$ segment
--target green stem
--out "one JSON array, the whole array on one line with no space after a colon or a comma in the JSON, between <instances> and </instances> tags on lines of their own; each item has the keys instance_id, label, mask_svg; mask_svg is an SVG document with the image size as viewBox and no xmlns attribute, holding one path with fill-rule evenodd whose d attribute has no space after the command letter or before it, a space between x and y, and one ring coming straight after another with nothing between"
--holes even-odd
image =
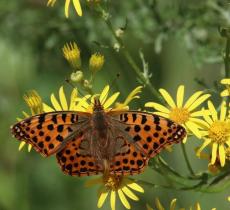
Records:
<instances>
[{"instance_id":1,"label":"green stem","mask_svg":"<svg viewBox=\"0 0 230 210\"><path fill-rule=\"evenodd\" d=\"M140 80L150 91L153 95L159 99L161 103L165 103L165 102L161 96L158 92L153 86L150 82L148 78L147 78L142 74L142 70L140 69L135 61L132 57L129 52L125 47L123 42L122 39L117 36L116 35L115 30L113 29L111 21L108 19L103 19L116 40L119 44L121 48L121 52L122 52L125 58L132 68Z\"/></svg>"},{"instance_id":2,"label":"green stem","mask_svg":"<svg viewBox=\"0 0 230 210\"><path fill-rule=\"evenodd\" d=\"M230 77L230 61L229 63L230 59L230 37L227 37L226 40L226 44L225 55L224 59L225 65L225 77L228 78Z\"/></svg>"},{"instance_id":3,"label":"green stem","mask_svg":"<svg viewBox=\"0 0 230 210\"><path fill-rule=\"evenodd\" d=\"M195 174L193 170L189 160L188 157L187 152L185 146L184 142L183 144L182 142L181 145L182 150L185 160L187 167L190 172L194 177L195 175Z\"/></svg>"}]
</instances>

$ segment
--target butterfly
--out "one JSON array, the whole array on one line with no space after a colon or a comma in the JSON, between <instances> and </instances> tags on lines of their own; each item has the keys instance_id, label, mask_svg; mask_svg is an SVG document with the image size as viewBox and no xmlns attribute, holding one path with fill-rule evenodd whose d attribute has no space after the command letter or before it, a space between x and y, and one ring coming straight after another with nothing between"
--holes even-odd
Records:
<instances>
[{"instance_id":1,"label":"butterfly","mask_svg":"<svg viewBox=\"0 0 230 210\"><path fill-rule=\"evenodd\" d=\"M115 111L111 110L106 112L98 99L94 98L93 113L84 112L66 111L60 111L44 113L30 117L19 122L12 126L12 134L19 140L32 145L35 150L45 157L55 154L59 165L64 173L75 176L95 175L101 173L106 173L118 175L134 175L142 172L147 165L150 158L154 157L164 148L169 145L181 142L186 135L186 131L183 127L168 119L150 113L138 111Z\"/></svg>"}]
</instances>

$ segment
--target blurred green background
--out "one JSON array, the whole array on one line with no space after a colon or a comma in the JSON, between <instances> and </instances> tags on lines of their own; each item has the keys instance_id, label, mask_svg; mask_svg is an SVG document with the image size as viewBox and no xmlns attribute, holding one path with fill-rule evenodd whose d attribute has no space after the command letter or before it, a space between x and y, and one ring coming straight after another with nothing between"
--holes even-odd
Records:
<instances>
[{"instance_id":1,"label":"blurred green background","mask_svg":"<svg viewBox=\"0 0 230 210\"><path fill-rule=\"evenodd\" d=\"M83 17L78 17L71 7L69 20L64 17L64 1L58 1L53 8L46 7L46 0L20 0L14 1L0 0L0 7L0 210L52 210L74 210L96 209L97 199L96 188L84 188L84 182L92 178L79 178L67 176L63 174L56 163L55 157L45 159L33 151L29 154L26 148L18 152L19 142L12 138L9 127L16 122L16 117L21 115L22 110L29 111L21 96L28 90L35 88L47 103L52 92L57 93L60 86L64 85L67 94L72 89L65 83L65 79L70 75L71 69L62 56L62 48L65 43L71 41L76 41L81 50L82 62L86 67L91 53L98 51L105 55L105 64L103 70L98 73L94 86L94 91L100 91L107 83L111 84L111 81L119 71L121 75L113 87L113 91L121 91L121 99L125 98L130 91L139 84L135 73L124 58L122 54L113 50L115 42L110 31L106 27L105 23L82 0L83 8ZM187 97L197 90L204 89L204 86L213 87L224 76L222 54L225 44L217 29L221 26L230 26L230 15L227 1L187 0L166 0L158 1L150 0L114 1L106 1L115 29L127 25L124 36L124 42L137 64L142 65L138 50L142 50L149 65L149 69L152 74L151 82L157 89L161 87L169 90L174 96L178 85L185 84ZM153 206L154 198L158 196L167 208L171 199L178 198L178 207L188 207L199 201L203 209L207 210L215 207L219 210L229 210L229 204L226 199L230 194L230 190L215 194L207 194L190 191L181 191L156 189L145 186L145 194L140 196L141 200L137 202L131 202L133 209L145 209L146 202ZM182 174L188 173L179 145L175 145L173 153L163 152L165 159ZM207 160L198 160L195 156L194 147L200 145L199 140L189 141L186 145L189 151L189 156L196 171L207 168ZM143 108L144 102L156 100L145 87L140 100L133 103L133 108ZM143 174L135 177L138 179L159 182L163 179L149 168ZM218 95L213 95L214 102L218 103L220 99ZM117 209L124 209L118 201ZM101 48L95 41L108 47ZM108 203L101 209L109 209Z\"/></svg>"}]
</instances>

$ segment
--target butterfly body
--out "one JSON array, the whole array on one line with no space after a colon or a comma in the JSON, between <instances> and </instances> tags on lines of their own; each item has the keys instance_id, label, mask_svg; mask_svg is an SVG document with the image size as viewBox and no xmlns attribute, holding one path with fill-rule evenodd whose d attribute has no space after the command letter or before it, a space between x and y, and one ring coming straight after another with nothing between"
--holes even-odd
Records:
<instances>
[{"instance_id":1,"label":"butterfly body","mask_svg":"<svg viewBox=\"0 0 230 210\"><path fill-rule=\"evenodd\" d=\"M64 111L60 111L40 114L21 121L13 126L12 132L19 141L25 141L33 146L35 150L44 156L48 156L55 154L63 172L70 175L76 175L81 176L88 175L92 175L100 173L108 173L121 175L136 174L142 172L147 164L149 159L158 154L162 149L168 145L181 142L186 134L185 128L167 119L146 112L130 111L105 111L99 100L95 99L94 105L92 113L84 112Z\"/></svg>"}]
</instances>

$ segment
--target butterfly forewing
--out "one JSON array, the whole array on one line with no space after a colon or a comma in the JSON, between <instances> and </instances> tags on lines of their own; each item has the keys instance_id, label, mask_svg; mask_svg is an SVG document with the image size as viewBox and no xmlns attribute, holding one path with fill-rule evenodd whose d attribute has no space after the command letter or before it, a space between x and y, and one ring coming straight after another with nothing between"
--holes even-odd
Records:
<instances>
[{"instance_id":1,"label":"butterfly forewing","mask_svg":"<svg viewBox=\"0 0 230 210\"><path fill-rule=\"evenodd\" d=\"M12 131L13 135L18 139L22 141L25 141L33 146L35 150L45 156L48 156L56 152L70 139L74 136L78 135L78 125L83 124L87 124L88 118L87 114L83 114L74 112L65 112L61 111L63 112L59 112L43 113L26 119L21 121L13 126Z\"/></svg>"},{"instance_id":2,"label":"butterfly forewing","mask_svg":"<svg viewBox=\"0 0 230 210\"><path fill-rule=\"evenodd\" d=\"M152 114L144 112L127 111L125 112L112 112L108 115L110 115L114 124L119 127L120 130L130 143L136 145L136 149L142 152L145 156L150 158L153 157L161 151L165 146L181 142L184 137L185 137L186 133L185 129L181 126L175 123L168 119Z\"/></svg>"}]
</instances>

